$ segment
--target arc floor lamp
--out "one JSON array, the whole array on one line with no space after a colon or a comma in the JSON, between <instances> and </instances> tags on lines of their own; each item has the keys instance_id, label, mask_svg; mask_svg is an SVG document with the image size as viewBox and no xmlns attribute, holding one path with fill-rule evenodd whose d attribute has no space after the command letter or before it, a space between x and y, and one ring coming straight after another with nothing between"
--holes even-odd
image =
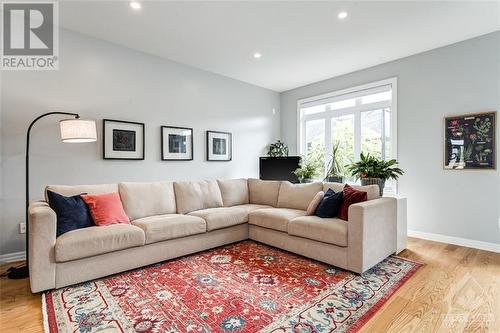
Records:
<instances>
[{"instance_id":1,"label":"arc floor lamp","mask_svg":"<svg viewBox=\"0 0 500 333\"><path fill-rule=\"evenodd\" d=\"M95 121L89 120L81 120L78 113L60 112L49 112L39 116L32 121L27 130L26 137L26 151L25 158L26 168L25 183L26 187L25 208L26 238L26 265L9 269L8 277L12 279L19 279L29 277L29 215L28 211L29 203L29 159L30 135L32 128L37 121L45 117L55 115L72 116L75 118L64 119L59 122L60 126L61 142L74 143L95 142L97 138Z\"/></svg>"}]
</instances>

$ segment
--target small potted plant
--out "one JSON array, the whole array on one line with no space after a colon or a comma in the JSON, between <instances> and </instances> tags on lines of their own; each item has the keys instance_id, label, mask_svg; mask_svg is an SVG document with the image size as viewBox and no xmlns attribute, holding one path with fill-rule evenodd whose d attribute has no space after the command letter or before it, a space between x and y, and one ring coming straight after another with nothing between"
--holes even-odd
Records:
<instances>
[{"instance_id":1,"label":"small potted plant","mask_svg":"<svg viewBox=\"0 0 500 333\"><path fill-rule=\"evenodd\" d=\"M318 172L318 168L317 165L302 158L300 162L299 167L292 173L299 178L300 183L308 183L312 182L312 179L316 176Z\"/></svg>"},{"instance_id":2,"label":"small potted plant","mask_svg":"<svg viewBox=\"0 0 500 333\"><path fill-rule=\"evenodd\" d=\"M360 161L354 163L348 166L348 171L357 179L361 179L361 184L364 185L377 184L380 190L380 194L382 197L386 180L391 179L396 180L405 172L397 167L397 161L394 159L387 161L382 160L367 154L360 153Z\"/></svg>"},{"instance_id":3,"label":"small potted plant","mask_svg":"<svg viewBox=\"0 0 500 333\"><path fill-rule=\"evenodd\" d=\"M327 169L326 175L324 179L326 181L331 182L342 183L344 182L343 169L343 168L339 161L339 157L337 153L339 148L340 142L336 142L333 147L332 150L331 158L328 164Z\"/></svg>"},{"instance_id":4,"label":"small potted plant","mask_svg":"<svg viewBox=\"0 0 500 333\"><path fill-rule=\"evenodd\" d=\"M279 140L277 142L269 145L268 156L271 157L284 157L288 156L289 151L288 147L284 143Z\"/></svg>"}]
</instances>

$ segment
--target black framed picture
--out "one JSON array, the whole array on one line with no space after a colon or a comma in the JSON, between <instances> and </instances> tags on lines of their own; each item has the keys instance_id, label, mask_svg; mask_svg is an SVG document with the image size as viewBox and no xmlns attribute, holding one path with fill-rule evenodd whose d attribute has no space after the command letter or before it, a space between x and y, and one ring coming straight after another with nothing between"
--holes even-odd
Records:
<instances>
[{"instance_id":1,"label":"black framed picture","mask_svg":"<svg viewBox=\"0 0 500 333\"><path fill-rule=\"evenodd\" d=\"M119 159L140 160L144 160L145 152L145 127L144 123L107 119L103 119L103 159Z\"/></svg>"},{"instance_id":2,"label":"black framed picture","mask_svg":"<svg viewBox=\"0 0 500 333\"><path fill-rule=\"evenodd\" d=\"M162 160L171 161L184 161L193 160L193 129L189 128L169 126L161 126L161 156Z\"/></svg>"},{"instance_id":3,"label":"black framed picture","mask_svg":"<svg viewBox=\"0 0 500 333\"><path fill-rule=\"evenodd\" d=\"M230 161L232 158L232 134L227 132L211 131L206 131L207 149L207 161Z\"/></svg>"},{"instance_id":4,"label":"black framed picture","mask_svg":"<svg viewBox=\"0 0 500 333\"><path fill-rule=\"evenodd\" d=\"M457 170L464 169L496 169L496 111L447 117L445 117L444 132L445 141L444 154L444 168Z\"/></svg>"}]
</instances>

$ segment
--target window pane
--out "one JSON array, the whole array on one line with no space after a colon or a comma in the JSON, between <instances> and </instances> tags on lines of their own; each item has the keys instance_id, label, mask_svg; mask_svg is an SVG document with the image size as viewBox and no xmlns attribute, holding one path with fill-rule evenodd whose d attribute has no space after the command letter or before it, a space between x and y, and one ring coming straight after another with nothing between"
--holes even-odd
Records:
<instances>
[{"instance_id":1,"label":"window pane","mask_svg":"<svg viewBox=\"0 0 500 333\"><path fill-rule=\"evenodd\" d=\"M306 159L310 162L315 163L322 174L324 169L325 161L325 119L320 119L318 120L313 120L305 122L305 134L306 138L305 147L305 151Z\"/></svg>"},{"instance_id":2,"label":"window pane","mask_svg":"<svg viewBox=\"0 0 500 333\"><path fill-rule=\"evenodd\" d=\"M356 105L356 101L355 98L350 98L352 99L347 99L338 101L331 103L330 104L330 108L333 110L337 110L350 107L354 107Z\"/></svg>"},{"instance_id":3,"label":"window pane","mask_svg":"<svg viewBox=\"0 0 500 333\"><path fill-rule=\"evenodd\" d=\"M392 96L392 92L390 91L384 91L386 92L382 92L368 95L362 97L361 100L361 104L366 104L378 102L391 100Z\"/></svg>"},{"instance_id":4,"label":"window pane","mask_svg":"<svg viewBox=\"0 0 500 333\"><path fill-rule=\"evenodd\" d=\"M309 115L318 113L323 112L326 110L326 105L324 104L320 105L318 105L301 109L303 115Z\"/></svg>"},{"instance_id":5,"label":"window pane","mask_svg":"<svg viewBox=\"0 0 500 333\"><path fill-rule=\"evenodd\" d=\"M345 181L350 183L357 181L348 175L345 167L359 160L359 152L369 154L376 158L388 160L397 157L397 152L392 149L396 138L391 136L395 132L391 111L392 89L389 83L375 87L368 88L363 87L343 95L320 96L313 102L322 104L308 107L301 108L302 119L301 124L301 153L304 157L313 162L322 170L329 164L333 152L329 150L337 147L337 154L338 164L344 167L343 174ZM392 190L397 183L386 181L386 190ZM327 139L331 142L323 142ZM329 151L325 151L327 147Z\"/></svg>"},{"instance_id":6,"label":"window pane","mask_svg":"<svg viewBox=\"0 0 500 333\"><path fill-rule=\"evenodd\" d=\"M385 160L389 160L393 158L391 134L391 112L390 108L386 108L384 111L385 117L384 119L385 123Z\"/></svg>"},{"instance_id":7,"label":"window pane","mask_svg":"<svg viewBox=\"0 0 500 333\"><path fill-rule=\"evenodd\" d=\"M354 114L345 115L332 118L331 123L332 147L338 144L337 156L339 163L344 169L343 171L345 172L345 166L354 162L355 158L354 153L355 152L354 145Z\"/></svg>"},{"instance_id":8,"label":"window pane","mask_svg":"<svg viewBox=\"0 0 500 333\"><path fill-rule=\"evenodd\" d=\"M382 115L383 109L361 112L361 151L365 154L369 154L373 156L378 158L382 158Z\"/></svg>"}]
</instances>

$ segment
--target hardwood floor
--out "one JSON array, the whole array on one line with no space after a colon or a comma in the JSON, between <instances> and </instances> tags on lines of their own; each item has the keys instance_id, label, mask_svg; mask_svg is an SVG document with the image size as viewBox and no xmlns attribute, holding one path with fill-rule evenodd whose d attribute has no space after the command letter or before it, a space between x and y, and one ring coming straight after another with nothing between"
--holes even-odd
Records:
<instances>
[{"instance_id":1,"label":"hardwood floor","mask_svg":"<svg viewBox=\"0 0 500 333\"><path fill-rule=\"evenodd\" d=\"M407 249L399 255L425 264L409 281L402 286L363 328L361 332L500 332L500 254L452 245L410 238ZM0 332L43 332L40 294L31 295L27 280L9 280L1 277L0 284ZM13 264L0 265L1 272Z\"/></svg>"}]
</instances>

